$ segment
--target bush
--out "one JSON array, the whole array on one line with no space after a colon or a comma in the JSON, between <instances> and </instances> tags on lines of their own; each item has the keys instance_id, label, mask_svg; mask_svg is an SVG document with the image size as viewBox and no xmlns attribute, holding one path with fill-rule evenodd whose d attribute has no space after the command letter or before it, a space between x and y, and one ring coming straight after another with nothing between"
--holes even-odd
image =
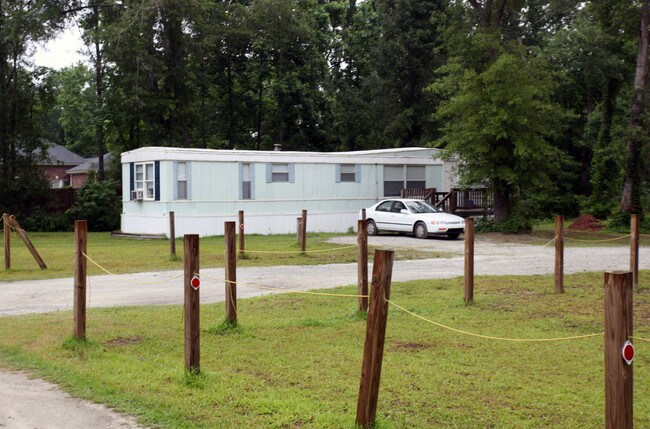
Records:
<instances>
[{"instance_id":1,"label":"bush","mask_svg":"<svg viewBox=\"0 0 650 429\"><path fill-rule=\"evenodd\" d=\"M622 233L626 234L630 232L631 223L630 225L631 212L626 212L618 211L611 216L608 220L606 230L611 232ZM641 213L639 221L639 228L641 233L650 233L650 218Z\"/></svg>"},{"instance_id":2,"label":"bush","mask_svg":"<svg viewBox=\"0 0 650 429\"><path fill-rule=\"evenodd\" d=\"M529 232L533 229L531 223L526 219L521 216L515 215L511 215L502 221L496 222L492 217L484 217L476 219L475 231L481 233L489 232L510 233L520 233Z\"/></svg>"},{"instance_id":3,"label":"bush","mask_svg":"<svg viewBox=\"0 0 650 429\"><path fill-rule=\"evenodd\" d=\"M68 218L64 213L55 213L40 211L38 211L31 214L26 218L21 221L21 227L28 231L52 232L57 231L71 231L73 227Z\"/></svg>"},{"instance_id":4,"label":"bush","mask_svg":"<svg viewBox=\"0 0 650 429\"><path fill-rule=\"evenodd\" d=\"M119 228L121 211L121 199L117 191L119 188L116 181L110 180L100 181L93 179L89 179L81 189L77 195L76 201L73 207L66 211L66 215L71 223L75 220L87 220L88 224L88 229L92 231L111 231Z\"/></svg>"}]
</instances>

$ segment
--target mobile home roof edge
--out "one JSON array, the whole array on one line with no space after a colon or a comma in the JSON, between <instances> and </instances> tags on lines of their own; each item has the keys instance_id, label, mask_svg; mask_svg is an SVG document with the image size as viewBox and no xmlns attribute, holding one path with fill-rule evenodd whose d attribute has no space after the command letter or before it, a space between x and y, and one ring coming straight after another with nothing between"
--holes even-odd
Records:
<instances>
[{"instance_id":1,"label":"mobile home roof edge","mask_svg":"<svg viewBox=\"0 0 650 429\"><path fill-rule=\"evenodd\" d=\"M382 163L404 163L406 158L414 158L419 164L427 157L430 163L443 163L437 156L441 149L416 147L381 149L357 151L335 152L276 151L232 150L204 149L193 149L170 147L145 147L121 153L121 163L154 161L158 160L185 161L215 161L226 162L230 161L257 162L293 162L316 163L361 163L365 164Z\"/></svg>"}]
</instances>

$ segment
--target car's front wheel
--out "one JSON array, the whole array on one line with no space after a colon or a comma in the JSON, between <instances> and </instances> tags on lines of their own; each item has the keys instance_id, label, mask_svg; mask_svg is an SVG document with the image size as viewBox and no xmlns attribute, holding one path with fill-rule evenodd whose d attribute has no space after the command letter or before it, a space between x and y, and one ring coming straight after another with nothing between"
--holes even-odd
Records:
<instances>
[{"instance_id":1,"label":"car's front wheel","mask_svg":"<svg viewBox=\"0 0 650 429\"><path fill-rule=\"evenodd\" d=\"M376 236L378 233L379 232L375 223L373 220L368 220L367 225L367 234L371 236Z\"/></svg>"},{"instance_id":2,"label":"car's front wheel","mask_svg":"<svg viewBox=\"0 0 650 429\"><path fill-rule=\"evenodd\" d=\"M422 222L418 222L414 227L414 236L419 239L426 239L428 236L428 231L426 225Z\"/></svg>"}]
</instances>

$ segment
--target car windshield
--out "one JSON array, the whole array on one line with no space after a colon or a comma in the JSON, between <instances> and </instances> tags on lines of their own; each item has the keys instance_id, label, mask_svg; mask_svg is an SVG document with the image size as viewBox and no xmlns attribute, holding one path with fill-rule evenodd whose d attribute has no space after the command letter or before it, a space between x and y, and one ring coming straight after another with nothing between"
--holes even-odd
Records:
<instances>
[{"instance_id":1,"label":"car windshield","mask_svg":"<svg viewBox=\"0 0 650 429\"><path fill-rule=\"evenodd\" d=\"M423 213L436 213L442 211L432 206L428 203L424 201L407 201L406 204L412 213L416 214Z\"/></svg>"}]
</instances>

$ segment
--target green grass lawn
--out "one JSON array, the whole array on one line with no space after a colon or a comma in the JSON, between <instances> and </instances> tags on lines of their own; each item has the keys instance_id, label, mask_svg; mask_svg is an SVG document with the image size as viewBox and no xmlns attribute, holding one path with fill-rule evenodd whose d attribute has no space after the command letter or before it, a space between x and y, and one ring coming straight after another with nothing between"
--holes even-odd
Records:
<instances>
[{"instance_id":1,"label":"green grass lawn","mask_svg":"<svg viewBox=\"0 0 650 429\"><path fill-rule=\"evenodd\" d=\"M169 428L354 428L365 328L365 322L355 311L356 299L289 294L240 300L238 308L239 327L223 330L224 303L201 306L201 375L185 374L183 367L183 306L89 309L87 343L71 341L72 315L68 312L0 318L0 365L28 370L58 384L76 396L96 401L133 415L143 424ZM481 339L442 329L391 307L389 315L378 410L379 428L604 428L604 370L603 341L602 336L571 341L518 343ZM565 277L565 294L554 294L552 276L476 277L474 305L463 303L462 279L419 281L392 284L391 300L430 320L471 332L508 338L551 338L603 332L603 273L587 273ZM637 354L634 363L634 427L650 427L650 343L635 339ZM640 272L640 288L634 295L634 336L650 339L650 271ZM354 294L354 286L327 291Z\"/></svg>"}]
</instances>

